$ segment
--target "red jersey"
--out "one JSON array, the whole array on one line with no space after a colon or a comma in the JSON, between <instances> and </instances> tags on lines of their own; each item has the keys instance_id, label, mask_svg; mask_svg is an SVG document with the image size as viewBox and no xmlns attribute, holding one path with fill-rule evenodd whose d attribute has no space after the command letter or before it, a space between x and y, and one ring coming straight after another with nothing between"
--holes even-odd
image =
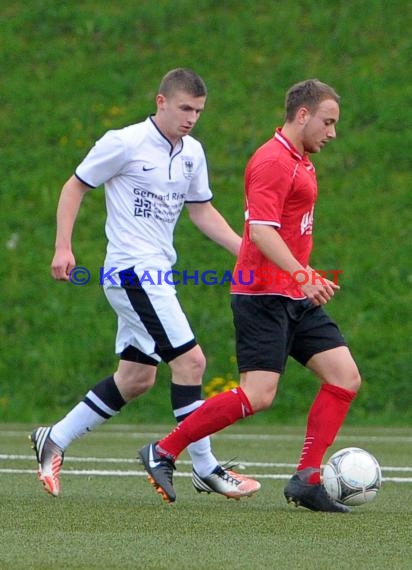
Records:
<instances>
[{"instance_id":1,"label":"red jersey","mask_svg":"<svg viewBox=\"0 0 412 570\"><path fill-rule=\"evenodd\" d=\"M299 299L306 298L293 275L289 275L274 264L262 253L250 239L250 224L263 224L273 226L285 242L294 256L305 268L308 264L312 248L312 232L314 207L317 196L317 185L315 169L307 155L302 156L291 143L282 134L279 127L274 136L257 150L248 163L245 172L245 187L246 197L245 225L241 248L235 268L232 281L231 292L247 294L276 294Z\"/></svg>"}]
</instances>

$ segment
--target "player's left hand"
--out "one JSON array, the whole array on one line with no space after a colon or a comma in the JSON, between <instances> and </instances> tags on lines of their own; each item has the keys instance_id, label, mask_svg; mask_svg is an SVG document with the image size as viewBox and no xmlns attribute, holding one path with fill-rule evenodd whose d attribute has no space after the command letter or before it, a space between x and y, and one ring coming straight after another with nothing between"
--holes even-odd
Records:
<instances>
[{"instance_id":1,"label":"player's left hand","mask_svg":"<svg viewBox=\"0 0 412 570\"><path fill-rule=\"evenodd\" d=\"M317 280L313 283L308 283L301 285L302 291L313 304L317 306L326 304L334 296L335 292L340 289L340 286L334 282L322 277Z\"/></svg>"}]
</instances>

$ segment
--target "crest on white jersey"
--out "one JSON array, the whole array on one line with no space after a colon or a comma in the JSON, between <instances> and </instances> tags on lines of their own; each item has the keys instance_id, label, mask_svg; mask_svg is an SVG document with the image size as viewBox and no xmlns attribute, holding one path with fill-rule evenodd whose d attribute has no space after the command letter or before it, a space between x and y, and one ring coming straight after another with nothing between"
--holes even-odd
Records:
<instances>
[{"instance_id":1,"label":"crest on white jersey","mask_svg":"<svg viewBox=\"0 0 412 570\"><path fill-rule=\"evenodd\" d=\"M193 158L192 157L188 157L182 156L182 162L183 174L186 179L191 179L193 174L194 166Z\"/></svg>"}]
</instances>

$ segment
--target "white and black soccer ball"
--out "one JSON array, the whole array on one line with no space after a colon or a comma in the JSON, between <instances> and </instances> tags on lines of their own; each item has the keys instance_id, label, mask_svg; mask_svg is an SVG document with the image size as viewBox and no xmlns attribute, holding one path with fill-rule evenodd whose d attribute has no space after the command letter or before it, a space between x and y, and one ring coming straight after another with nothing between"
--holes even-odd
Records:
<instances>
[{"instance_id":1,"label":"white and black soccer ball","mask_svg":"<svg viewBox=\"0 0 412 570\"><path fill-rule=\"evenodd\" d=\"M335 452L330 458L324 468L323 473L323 484L326 490L332 499L341 503L351 506L358 506L372 501L376 496L381 486L382 477L380 465L374 456L366 450L355 447L348 447Z\"/></svg>"}]
</instances>

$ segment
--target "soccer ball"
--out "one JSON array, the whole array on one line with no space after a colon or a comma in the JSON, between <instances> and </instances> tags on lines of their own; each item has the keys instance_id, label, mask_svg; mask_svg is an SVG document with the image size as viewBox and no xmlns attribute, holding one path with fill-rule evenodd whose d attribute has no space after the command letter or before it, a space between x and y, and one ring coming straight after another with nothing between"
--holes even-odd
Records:
<instances>
[{"instance_id":1,"label":"soccer ball","mask_svg":"<svg viewBox=\"0 0 412 570\"><path fill-rule=\"evenodd\" d=\"M328 461L323 470L323 484L326 490L332 499L341 503L351 506L357 506L372 501L376 496L381 484L381 471L379 463L374 456L365 450L354 447L348 447L340 450L333 454Z\"/></svg>"}]
</instances>

